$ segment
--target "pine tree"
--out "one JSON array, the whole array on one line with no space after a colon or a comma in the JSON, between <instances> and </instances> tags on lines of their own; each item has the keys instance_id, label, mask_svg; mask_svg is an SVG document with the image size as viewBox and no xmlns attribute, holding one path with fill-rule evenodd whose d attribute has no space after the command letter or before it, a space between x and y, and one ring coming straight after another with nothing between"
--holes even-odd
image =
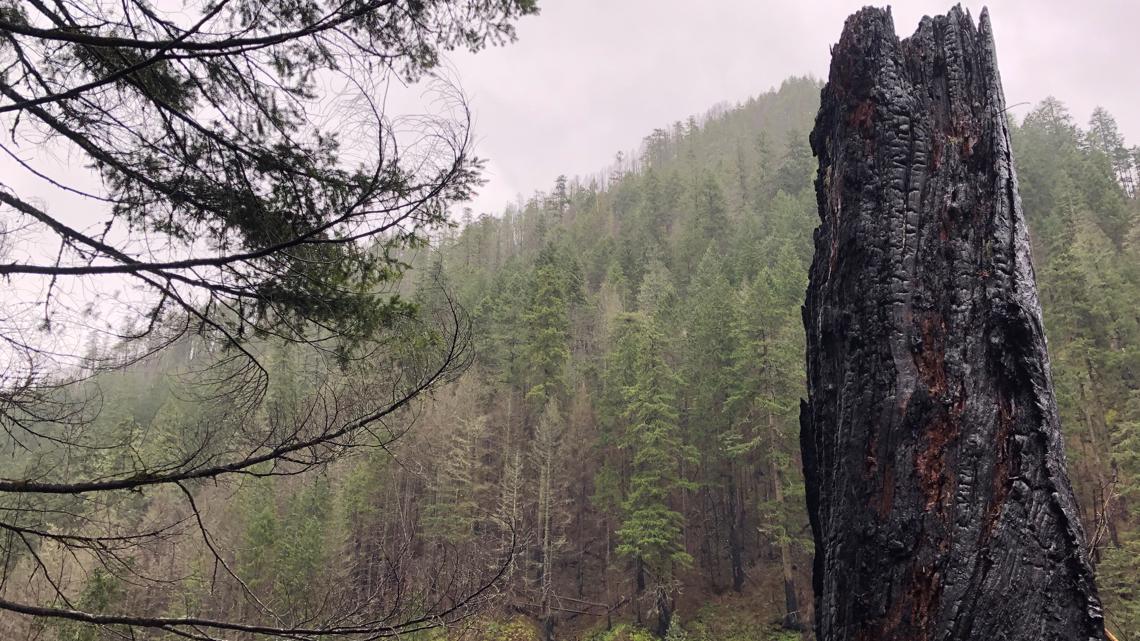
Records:
<instances>
[{"instance_id":1,"label":"pine tree","mask_svg":"<svg viewBox=\"0 0 1140 641\"><path fill-rule=\"evenodd\" d=\"M1090 147L1101 155L1111 168L1112 173L1126 196L1131 197L1135 196L1135 168L1130 150L1125 145L1124 138L1119 132L1115 119L1103 107L1096 107L1091 117L1086 139Z\"/></svg>"},{"instance_id":2,"label":"pine tree","mask_svg":"<svg viewBox=\"0 0 1140 641\"><path fill-rule=\"evenodd\" d=\"M786 133L785 150L779 167L776 172L775 181L776 187L791 196L799 193L811 185L811 179L814 174L814 163L809 150L803 143L807 136L801 131L793 129Z\"/></svg>"},{"instance_id":3,"label":"pine tree","mask_svg":"<svg viewBox=\"0 0 1140 641\"><path fill-rule=\"evenodd\" d=\"M802 364L803 337L793 303L804 286L803 272L792 248L786 245L778 250L773 264L763 269L755 281L744 283L737 294L735 316L730 328L735 340L727 405L737 429L720 441L725 450L751 454L768 473L771 491L769 500L760 502L761 530L771 538L779 552L784 585L785 607L784 627L798 630L802 625L791 556L795 541L792 534L799 511L787 495L797 495L799 471L792 464L797 459L794 416L802 386Z\"/></svg>"},{"instance_id":4,"label":"pine tree","mask_svg":"<svg viewBox=\"0 0 1140 641\"><path fill-rule=\"evenodd\" d=\"M276 590L277 574L273 570L279 558L280 551L281 525L278 518L272 483L265 479L257 479L242 487L238 501L242 508L245 526L241 545L238 549L237 560L237 572L256 595L264 599L273 595Z\"/></svg>"},{"instance_id":5,"label":"pine tree","mask_svg":"<svg viewBox=\"0 0 1140 641\"><path fill-rule=\"evenodd\" d=\"M732 289L725 274L722 257L710 247L702 258L687 289L684 324L686 330L683 345L683 377L690 383L685 387L683 420L687 439L700 453L698 469L698 510L712 516L712 532L704 540L701 547L712 590L720 589L720 568L723 552L728 551L733 588L739 592L743 585L742 520L745 507L739 500L732 460L735 453L708 445L721 442L730 426L730 417L724 410L730 375L729 365L733 350L732 334L724 330L732 324L733 308Z\"/></svg>"},{"instance_id":6,"label":"pine tree","mask_svg":"<svg viewBox=\"0 0 1140 641\"><path fill-rule=\"evenodd\" d=\"M565 369L570 357L569 342L570 306L579 294L578 276L560 259L557 247L552 243L547 243L537 257L531 279L528 305L522 319L526 328L526 358L529 368L526 397L540 412L550 399L562 399L566 391Z\"/></svg>"},{"instance_id":7,"label":"pine tree","mask_svg":"<svg viewBox=\"0 0 1140 641\"><path fill-rule=\"evenodd\" d=\"M693 558L684 550L682 537L683 517L671 504L671 497L678 490L689 487L683 480L682 464L695 461L695 450L684 442L679 428L676 394L682 382L666 360L663 351L664 339L660 331L650 319L640 314L630 314L622 319L629 326L620 338L627 343L616 348L620 351L628 350L634 354L636 380L622 390L624 405L622 416L625 426L624 445L631 453L629 489L623 504L624 516L617 533L621 543L616 550L634 561L639 595L645 589L647 576L652 582L654 607L658 614L658 633L663 634L667 628L672 609L673 580L677 570L690 564Z\"/></svg>"},{"instance_id":8,"label":"pine tree","mask_svg":"<svg viewBox=\"0 0 1140 641\"><path fill-rule=\"evenodd\" d=\"M297 620L303 620L315 614L320 601L315 598L321 593L323 585L322 576L326 567L327 539L333 497L328 478L322 475L291 497L286 505L284 518L280 520L281 530L277 548L278 556L272 567L276 580L277 600L283 604L282 611L288 613Z\"/></svg>"}]
</instances>

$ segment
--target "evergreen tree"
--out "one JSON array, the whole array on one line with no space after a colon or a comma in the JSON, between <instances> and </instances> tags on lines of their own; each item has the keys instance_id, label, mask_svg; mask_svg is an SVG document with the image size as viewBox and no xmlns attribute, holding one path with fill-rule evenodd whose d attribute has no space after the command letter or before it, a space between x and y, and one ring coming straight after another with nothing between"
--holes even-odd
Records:
<instances>
[{"instance_id":1,"label":"evergreen tree","mask_svg":"<svg viewBox=\"0 0 1140 641\"><path fill-rule=\"evenodd\" d=\"M566 392L565 369L570 357L569 345L570 305L579 298L580 286L576 270L561 260L557 248L553 243L547 243L537 257L531 278L529 302L523 316L527 334L526 357L529 367L526 398L541 410L550 399L562 399Z\"/></svg>"},{"instance_id":2,"label":"evergreen tree","mask_svg":"<svg viewBox=\"0 0 1140 641\"><path fill-rule=\"evenodd\" d=\"M732 324L733 309L732 288L724 272L722 257L710 247L702 258L687 289L684 324L686 329L683 347L683 375L688 384L683 395L683 419L687 441L699 451L699 463L696 478L700 486L697 498L702 512L715 514L713 531L704 540L701 547L713 589L719 589L719 569L724 550L728 552L734 589L741 590L743 578L743 568L741 522L744 507L738 499L736 479L730 464L735 454L707 444L720 442L731 425L724 404L729 386L730 362L733 351L732 334L725 329Z\"/></svg>"},{"instance_id":3,"label":"evergreen tree","mask_svg":"<svg viewBox=\"0 0 1140 641\"><path fill-rule=\"evenodd\" d=\"M678 490L689 487L684 481L684 464L695 461L695 448L684 443L679 426L676 394L681 382L663 355L664 338L650 318L633 313L623 319L630 326L620 337L625 344L616 349L633 353L637 375L635 381L623 389L624 408L622 415L625 425L624 446L631 451L629 490L623 504L624 517L616 533L621 542L616 551L633 559L639 594L645 589L647 576L653 583L653 604L658 614L658 631L663 634L668 626L672 608L673 581L677 570L690 564L693 558L684 550L682 535L683 515L671 505L672 496Z\"/></svg>"}]
</instances>

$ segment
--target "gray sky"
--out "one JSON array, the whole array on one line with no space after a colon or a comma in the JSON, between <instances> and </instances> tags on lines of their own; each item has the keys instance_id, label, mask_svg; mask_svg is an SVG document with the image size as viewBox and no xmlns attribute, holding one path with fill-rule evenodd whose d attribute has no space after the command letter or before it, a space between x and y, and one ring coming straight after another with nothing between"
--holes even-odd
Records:
<instances>
[{"instance_id":1,"label":"gray sky","mask_svg":"<svg viewBox=\"0 0 1140 641\"><path fill-rule=\"evenodd\" d=\"M723 102L735 103L779 85L788 75L826 76L830 47L838 38L845 18L863 4L863 0L806 0L798 3L761 0L540 0L542 14L522 21L517 44L473 54L455 54L449 62L476 112L477 154L489 160L486 185L472 206L478 212L498 213L518 196L549 189L558 174L586 175L609 166L617 150L632 150L649 131ZM1053 94L1067 103L1078 123L1085 124L1094 105L1102 105L1115 115L1128 142L1140 145L1140 76L1133 70L1140 58L1140 38L1132 37L1140 23L1140 3L1133 0L1089 0L1080 4L1058 0L990 0L1007 103L1034 102ZM0 156L0 173L10 187L37 202L45 202L64 221L86 228L102 219L105 207L55 189ZM79 187L98 188L98 179L64 146L27 141L16 149L22 157ZM120 310L137 302L119 279L103 279L98 289L82 279L53 289L53 300L79 310L94 302ZM49 281L32 278L5 285L5 314L35 314ZM906 0L893 8L897 33L912 34L922 14L945 12L951 5L945 0ZM55 250L29 231L10 250L22 255L36 255ZM55 340L80 341L86 331L55 331ZM396 112L423 107L397 98L390 104ZM113 325L115 314L99 314L90 321ZM396 90L411 99L424 89ZM982 3L965 2L976 18ZM1022 116L1029 106L1011 109Z\"/></svg>"},{"instance_id":2,"label":"gray sky","mask_svg":"<svg viewBox=\"0 0 1140 641\"><path fill-rule=\"evenodd\" d=\"M519 41L506 47L453 56L451 61L476 113L477 153L488 160L487 184L473 205L477 212L497 213L518 195L549 189L558 174L588 174L609 165L617 149L630 150L652 129L703 111L721 101L735 103L779 85L786 76L810 74L825 79L829 62L829 46L838 40L845 17L868 2L861 0L807 0L802 2L757 0L540 0L541 14L519 24ZM1140 3L1133 0L991 0L989 4L1007 103L1036 102L1051 94L1064 101L1082 127L1097 104L1106 107L1116 118L1129 144L1140 144ZM949 1L907 0L891 7L899 36L911 35L923 14L945 13L952 5ZM976 19L986 2L962 2ZM1020 118L1031 107L1011 108Z\"/></svg>"}]
</instances>

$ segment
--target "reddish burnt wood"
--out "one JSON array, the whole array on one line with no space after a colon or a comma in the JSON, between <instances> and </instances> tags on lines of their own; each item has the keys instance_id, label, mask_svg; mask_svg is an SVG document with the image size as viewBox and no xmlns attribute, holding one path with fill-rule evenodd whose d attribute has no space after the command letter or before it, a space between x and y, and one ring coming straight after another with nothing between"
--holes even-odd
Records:
<instances>
[{"instance_id":1,"label":"reddish burnt wood","mask_svg":"<svg viewBox=\"0 0 1140 641\"><path fill-rule=\"evenodd\" d=\"M837 44L811 142L820 163L816 186L820 220L805 307L809 396L801 408L801 436L809 511L816 547L814 571L816 630L819 641L1070 641L1105 638L1101 610L1067 473L1025 223L1020 205L990 24L984 11L977 27L962 9L922 21L912 38L897 39L889 11L867 8L850 17Z\"/></svg>"}]
</instances>

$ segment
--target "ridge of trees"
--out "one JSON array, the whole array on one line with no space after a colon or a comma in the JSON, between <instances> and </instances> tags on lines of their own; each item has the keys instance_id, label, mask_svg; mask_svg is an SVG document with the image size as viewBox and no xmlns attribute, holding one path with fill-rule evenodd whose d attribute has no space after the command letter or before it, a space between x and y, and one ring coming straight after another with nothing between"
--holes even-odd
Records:
<instances>
[{"instance_id":1,"label":"ridge of trees","mask_svg":"<svg viewBox=\"0 0 1140 641\"><path fill-rule=\"evenodd\" d=\"M661 635L708 634L687 624L702 602L720 594L760 595L769 623L757 638L789 638L810 619L810 544L798 450L798 402L803 393L803 336L799 317L816 215L811 183L815 165L804 137L818 106L819 82L801 77L748 102L653 131L636 154L624 154L608 172L584 179L563 178L497 216L466 214L460 226L438 236L434 247L398 254L419 276L401 291L423 310L448 310L447 291L471 314L472 361L460 377L434 391L432 404L414 407L417 428L381 450L324 467L317 476L248 479L226 493L204 487L199 502L217 501L219 548L241 551L226 560L256 597L271 608L320 608L327 594L371 594L396 566L413 582L462 574L457 558L499 572L494 561L508 557L495 592L501 616L531 616L549 638L631 618ZM1133 506L1140 486L1140 318L1140 224L1125 174L1135 183L1135 153L1112 135L1108 116L1086 130L1077 126L1058 100L1037 105L1012 131L1074 483L1090 536L1110 628L1120 639L1139 638L1140 517ZM156 406L181 404L159 364L114 375L146 381L147 387L103 378L104 395L133 416L115 423L137 448L151 447L157 425L174 434L202 422ZM138 556L133 567L155 570L165 558L188 577L152 594L155 610L253 608L237 581L220 579L212 593L207 550L172 560L157 554ZM121 576L89 573L66 592L108 613L141 591ZM164 509L159 497L117 505L114 518L138 518ZM277 404L295 402L309 378L299 373L270 394ZM302 372L289 350L273 347L283 371ZM12 572L29 572L35 564L25 557L13 561Z\"/></svg>"}]
</instances>

